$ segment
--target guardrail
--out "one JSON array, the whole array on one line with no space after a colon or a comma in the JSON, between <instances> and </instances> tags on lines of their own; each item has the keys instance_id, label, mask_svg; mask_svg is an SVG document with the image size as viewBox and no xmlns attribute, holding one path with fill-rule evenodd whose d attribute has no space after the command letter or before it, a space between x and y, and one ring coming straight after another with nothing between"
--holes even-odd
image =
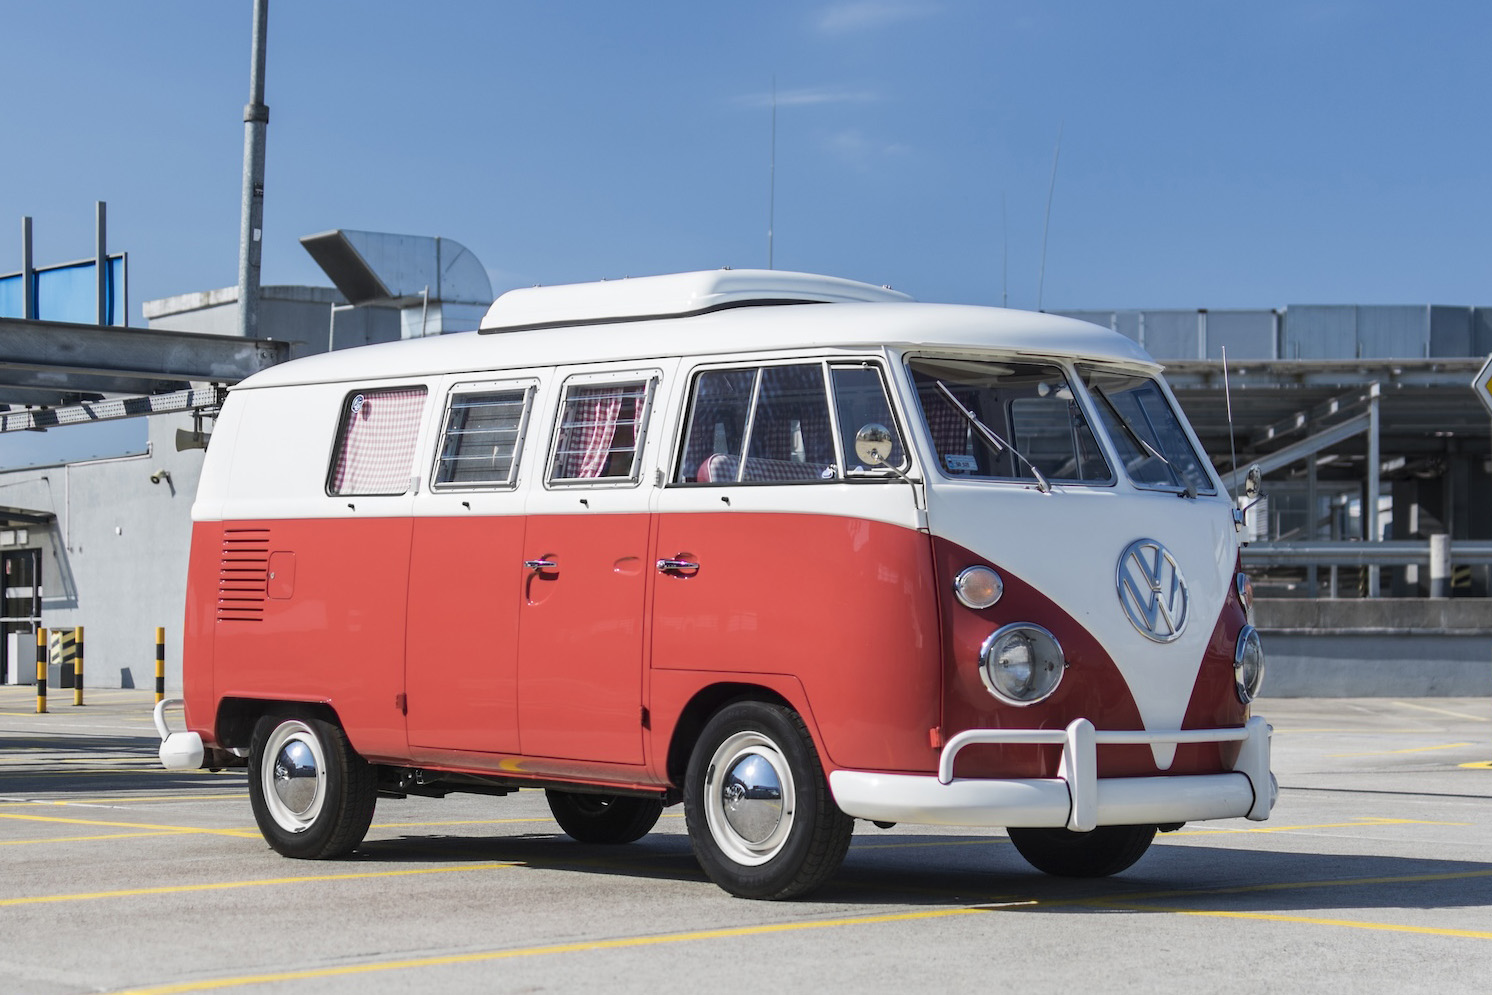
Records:
<instances>
[{"instance_id":1,"label":"guardrail","mask_svg":"<svg viewBox=\"0 0 1492 995\"><path fill-rule=\"evenodd\" d=\"M1252 542L1243 548L1242 556L1245 566L1389 566L1430 565L1435 539L1425 540L1390 540L1375 542L1352 540L1321 540L1298 542ZM1492 541L1462 541L1449 542L1448 561L1457 565L1492 565Z\"/></svg>"}]
</instances>

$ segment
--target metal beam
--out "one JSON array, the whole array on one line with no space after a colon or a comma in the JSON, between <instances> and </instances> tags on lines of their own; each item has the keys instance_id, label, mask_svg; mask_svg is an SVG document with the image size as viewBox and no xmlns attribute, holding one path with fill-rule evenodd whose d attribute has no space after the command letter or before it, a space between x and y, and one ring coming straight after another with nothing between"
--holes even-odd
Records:
<instances>
[{"instance_id":1,"label":"metal beam","mask_svg":"<svg viewBox=\"0 0 1492 995\"><path fill-rule=\"evenodd\" d=\"M124 394L141 394L186 388L190 383L185 380L164 380L134 376L117 376L77 373L51 368L38 368L9 364L0 359L0 403L17 404L42 403L71 403L76 397L37 402L27 397L38 392L49 392L55 395Z\"/></svg>"},{"instance_id":2,"label":"metal beam","mask_svg":"<svg viewBox=\"0 0 1492 995\"><path fill-rule=\"evenodd\" d=\"M289 358L290 343L154 329L140 329L0 318L0 383L16 382L9 370L50 370L72 375L137 378L148 381L234 383Z\"/></svg>"},{"instance_id":3,"label":"metal beam","mask_svg":"<svg viewBox=\"0 0 1492 995\"><path fill-rule=\"evenodd\" d=\"M1250 446L1256 447L1280 440L1284 436L1309 429L1314 423L1343 415L1355 407L1364 407L1368 395L1359 393L1334 397L1306 411L1298 411L1287 417L1253 432L1250 438Z\"/></svg>"},{"instance_id":4,"label":"metal beam","mask_svg":"<svg viewBox=\"0 0 1492 995\"><path fill-rule=\"evenodd\" d=\"M41 429L170 412L179 412L219 406L226 392L222 387L206 387L161 394L85 402L55 408L0 412L0 433Z\"/></svg>"},{"instance_id":5,"label":"metal beam","mask_svg":"<svg viewBox=\"0 0 1492 995\"><path fill-rule=\"evenodd\" d=\"M1277 451L1257 457L1242 460L1239 468L1235 468L1223 476L1224 483L1230 491L1236 491L1243 481L1250 466L1257 465L1265 475L1301 460L1370 429L1371 412L1364 413Z\"/></svg>"}]
</instances>

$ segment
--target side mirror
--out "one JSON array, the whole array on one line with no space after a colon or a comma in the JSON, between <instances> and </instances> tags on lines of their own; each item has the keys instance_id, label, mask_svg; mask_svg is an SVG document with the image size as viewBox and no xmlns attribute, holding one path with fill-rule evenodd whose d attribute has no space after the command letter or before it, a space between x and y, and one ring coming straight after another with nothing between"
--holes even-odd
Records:
<instances>
[{"instance_id":1,"label":"side mirror","mask_svg":"<svg viewBox=\"0 0 1492 995\"><path fill-rule=\"evenodd\" d=\"M870 466L879 466L888 465L888 460L894 446L894 437L887 427L878 423L867 423L856 432L854 447L856 455L862 462Z\"/></svg>"},{"instance_id":2,"label":"side mirror","mask_svg":"<svg viewBox=\"0 0 1492 995\"><path fill-rule=\"evenodd\" d=\"M1260 495L1262 488L1262 472L1256 463L1255 465L1250 466L1246 474L1244 486L1244 494L1247 499L1254 499Z\"/></svg>"}]
</instances>

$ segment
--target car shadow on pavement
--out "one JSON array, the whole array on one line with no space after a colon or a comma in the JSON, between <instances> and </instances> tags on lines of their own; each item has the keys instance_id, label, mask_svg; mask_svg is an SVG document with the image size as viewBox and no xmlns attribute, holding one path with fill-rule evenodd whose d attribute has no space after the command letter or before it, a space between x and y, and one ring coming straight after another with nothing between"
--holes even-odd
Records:
<instances>
[{"instance_id":1,"label":"car shadow on pavement","mask_svg":"<svg viewBox=\"0 0 1492 995\"><path fill-rule=\"evenodd\" d=\"M1119 875L1099 879L1053 878L1028 867L1004 835L884 834L858 833L843 866L822 888L800 901L818 904L862 906L878 905L987 906L1010 910L1082 912L1208 910L1286 914L1333 909L1407 908L1428 910L1492 905L1492 863L1341 853L1310 853L1157 843L1139 863ZM502 836L415 835L367 841L350 859L357 862L384 863L492 861L540 870L692 882L713 888L695 861L686 834L659 832L622 847L580 844L557 832Z\"/></svg>"}]
</instances>

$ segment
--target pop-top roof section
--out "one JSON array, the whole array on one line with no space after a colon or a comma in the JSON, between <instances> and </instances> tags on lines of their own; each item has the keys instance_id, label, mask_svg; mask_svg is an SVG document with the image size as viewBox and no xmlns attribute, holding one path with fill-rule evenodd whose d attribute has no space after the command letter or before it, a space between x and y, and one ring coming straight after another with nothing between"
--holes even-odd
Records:
<instances>
[{"instance_id":1,"label":"pop-top roof section","mask_svg":"<svg viewBox=\"0 0 1492 995\"><path fill-rule=\"evenodd\" d=\"M684 317L737 306L798 303L846 303L911 302L909 295L883 287L829 276L773 270L745 269L716 270L512 290L498 297L481 323L480 332L491 333L583 324L598 324Z\"/></svg>"}]
</instances>

